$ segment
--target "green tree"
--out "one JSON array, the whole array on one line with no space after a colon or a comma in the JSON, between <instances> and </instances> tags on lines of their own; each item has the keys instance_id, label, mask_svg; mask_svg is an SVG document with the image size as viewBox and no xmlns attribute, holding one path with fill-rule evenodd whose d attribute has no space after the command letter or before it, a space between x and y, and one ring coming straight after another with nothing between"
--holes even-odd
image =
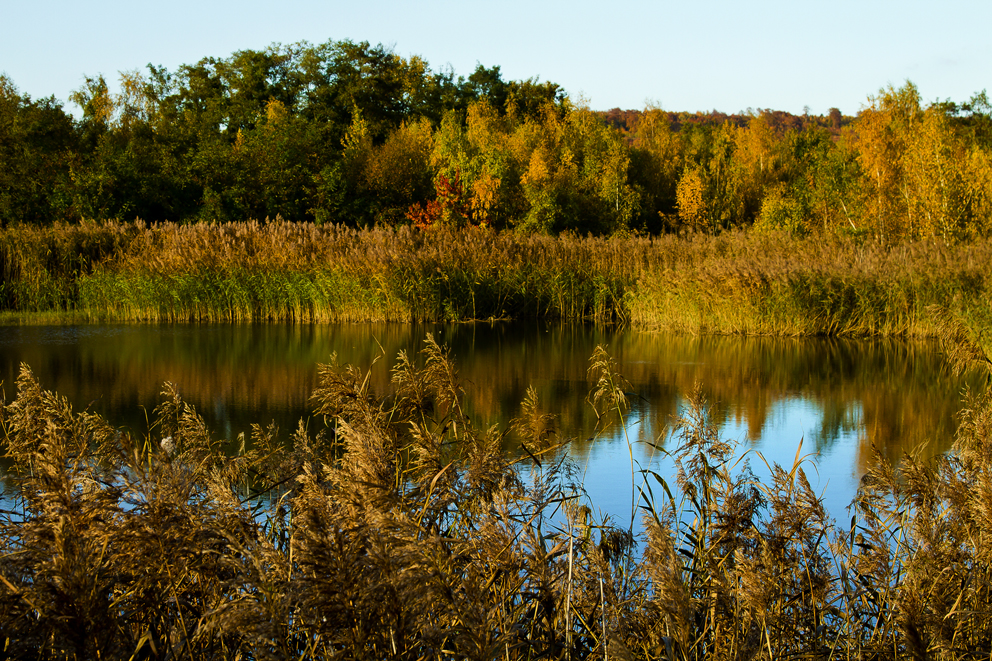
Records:
<instances>
[{"instance_id":1,"label":"green tree","mask_svg":"<svg viewBox=\"0 0 992 661\"><path fill-rule=\"evenodd\" d=\"M356 109L361 112L374 141L380 143L409 116L410 92L413 86L409 78L409 70L403 59L381 45L373 47L366 42L355 43L347 40L338 42L328 42L317 47L304 60L307 66L300 74L302 96L299 102L300 110L307 119L326 125L329 129L328 142L339 145L351 123Z\"/></svg>"},{"instance_id":2,"label":"green tree","mask_svg":"<svg viewBox=\"0 0 992 661\"><path fill-rule=\"evenodd\" d=\"M631 161L630 176L633 183L641 192L641 224L650 231L657 231L673 228L677 211L676 189L685 163L684 147L681 135L672 130L669 114L659 108L649 107L641 114L633 135L633 145L630 153Z\"/></svg>"},{"instance_id":3,"label":"green tree","mask_svg":"<svg viewBox=\"0 0 992 661\"><path fill-rule=\"evenodd\" d=\"M52 96L35 102L27 95L22 96L9 78L0 74L0 188L0 223L19 222L45 223L55 220L70 220L79 216L73 205L70 175L70 164L79 148L79 137L76 125Z\"/></svg>"},{"instance_id":4,"label":"green tree","mask_svg":"<svg viewBox=\"0 0 992 661\"><path fill-rule=\"evenodd\" d=\"M163 123L160 111L160 103L153 85L136 71L120 73L120 93L111 95L104 77L88 78L86 83L70 97L84 111L80 125L82 148L71 164L71 172L75 204L81 216L92 218L141 218L164 219L182 217L187 210L183 191L186 175L161 130Z\"/></svg>"},{"instance_id":5,"label":"green tree","mask_svg":"<svg viewBox=\"0 0 992 661\"><path fill-rule=\"evenodd\" d=\"M433 191L433 179L430 161L433 144L432 130L429 122L425 117L402 125L388 136L383 144L373 149L366 163L362 177L362 184L376 202L376 222L394 225L403 221L410 206L425 201Z\"/></svg>"}]
</instances>

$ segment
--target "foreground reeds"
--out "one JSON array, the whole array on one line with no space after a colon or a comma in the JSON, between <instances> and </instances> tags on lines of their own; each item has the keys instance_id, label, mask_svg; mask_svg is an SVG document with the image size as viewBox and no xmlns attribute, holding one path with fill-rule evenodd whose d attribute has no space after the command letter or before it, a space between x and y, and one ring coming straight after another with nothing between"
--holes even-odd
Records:
<instances>
[{"instance_id":1,"label":"foreground reeds","mask_svg":"<svg viewBox=\"0 0 992 661\"><path fill-rule=\"evenodd\" d=\"M224 455L195 411L167 384L147 435L140 439L42 389L25 365L13 400L0 409L11 490L0 526L0 639L8 656L58 659L201 658L603 659L802 658L987 658L992 651L992 598L988 534L992 527L992 404L988 390L969 399L953 451L930 462L911 456L897 469L881 460L862 482L848 527L833 524L805 476L806 460L772 468L770 481L761 483L709 424L705 400L694 393L667 446L678 466L675 480L647 472L639 476L647 536L590 518L591 509L562 458L557 424L530 392L512 429L524 449L519 460L503 454L501 441L512 430L477 429L462 411L462 390L452 358L429 338L421 359L399 355L390 394L373 394L364 370L323 365L312 399L315 416L283 447L274 428L255 427L253 439L233 456ZM601 348L592 356L590 400L603 415L622 413L625 399L615 365ZM981 363L985 356L973 346L958 357Z\"/></svg>"},{"instance_id":2,"label":"foreground reeds","mask_svg":"<svg viewBox=\"0 0 992 661\"><path fill-rule=\"evenodd\" d=\"M0 307L13 312L66 312L78 320L131 321L453 321L512 317L632 323L661 330L784 335L872 335L935 336L938 330L927 308L937 304L982 333L992 328L987 265L992 261L992 241L957 244L923 242L891 246L826 235L801 239L782 233L727 232L719 236L582 238L570 235L555 237L500 233L478 229L422 231L413 228L361 230L287 222L177 225L130 223L6 227L0 231L0 269L4 276Z\"/></svg>"}]
</instances>

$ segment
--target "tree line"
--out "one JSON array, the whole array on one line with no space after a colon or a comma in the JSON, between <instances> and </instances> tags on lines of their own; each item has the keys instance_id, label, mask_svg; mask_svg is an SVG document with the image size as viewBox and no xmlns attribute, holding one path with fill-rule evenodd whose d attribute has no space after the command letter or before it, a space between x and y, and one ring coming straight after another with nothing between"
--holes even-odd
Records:
<instances>
[{"instance_id":1,"label":"tree line","mask_svg":"<svg viewBox=\"0 0 992 661\"><path fill-rule=\"evenodd\" d=\"M364 42L333 41L239 51L225 59L207 58L172 71L156 66L120 73L119 92L112 93L104 76L89 78L69 99L82 110L75 119L54 96L34 101L5 76L0 77L0 217L3 224L118 218L191 222L272 218L352 225L472 225L546 233L716 231L727 228L784 229L799 234L827 230L892 239L933 237L957 241L992 231L992 107L984 91L966 102L924 102L913 83L881 89L854 118L833 109L824 117L758 109L734 115L645 110L596 112L569 98L558 84L539 80L505 81L498 66L479 66L467 78Z\"/></svg>"}]
</instances>

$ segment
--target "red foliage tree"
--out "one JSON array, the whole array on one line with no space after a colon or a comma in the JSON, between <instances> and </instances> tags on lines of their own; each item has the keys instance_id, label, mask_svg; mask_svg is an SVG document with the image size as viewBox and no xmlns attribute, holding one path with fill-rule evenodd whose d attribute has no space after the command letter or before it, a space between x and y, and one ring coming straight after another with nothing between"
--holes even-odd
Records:
<instances>
[{"instance_id":1,"label":"red foliage tree","mask_svg":"<svg viewBox=\"0 0 992 661\"><path fill-rule=\"evenodd\" d=\"M435 199L427 201L426 204L417 203L411 206L405 216L419 228L425 229L442 225L455 226L462 226L469 222L471 215L469 207L465 200L464 190L460 178L460 173L456 171L454 176L451 180L441 172L434 178Z\"/></svg>"}]
</instances>

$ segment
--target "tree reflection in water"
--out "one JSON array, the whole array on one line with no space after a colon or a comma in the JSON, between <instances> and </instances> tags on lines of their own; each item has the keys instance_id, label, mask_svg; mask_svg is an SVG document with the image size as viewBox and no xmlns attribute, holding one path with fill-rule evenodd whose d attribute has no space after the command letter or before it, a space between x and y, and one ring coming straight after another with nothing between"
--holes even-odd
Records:
<instances>
[{"instance_id":1,"label":"tree reflection in water","mask_svg":"<svg viewBox=\"0 0 992 661\"><path fill-rule=\"evenodd\" d=\"M392 368L399 350L415 355L428 331L455 356L465 390L465 406L479 425L502 424L517 416L529 385L535 386L543 410L558 415L561 432L576 439L568 450L584 474L593 502L605 509L615 500L622 514L630 510L629 437L637 461L646 467L660 461L648 441L662 444L686 394L699 382L710 404L710 416L723 432L760 451L767 459L790 465L801 439L804 452L819 452L819 474L835 516L848 503L874 443L892 461L925 441L931 454L950 447L965 380L951 376L936 344L908 341L677 336L586 326L499 323L448 325L363 324L343 325L132 325L0 328L0 373L10 398L19 363L29 363L43 386L67 397L77 409L89 407L113 423L142 432L164 382L174 382L185 399L201 412L217 436L235 442L240 432L250 432L250 424L276 421L286 438L308 412L307 401L314 384L317 364L332 359L369 368L377 392L388 390ZM596 432L596 414L586 402L588 360L598 343L606 346L633 388L625 438L618 418Z\"/></svg>"}]
</instances>

